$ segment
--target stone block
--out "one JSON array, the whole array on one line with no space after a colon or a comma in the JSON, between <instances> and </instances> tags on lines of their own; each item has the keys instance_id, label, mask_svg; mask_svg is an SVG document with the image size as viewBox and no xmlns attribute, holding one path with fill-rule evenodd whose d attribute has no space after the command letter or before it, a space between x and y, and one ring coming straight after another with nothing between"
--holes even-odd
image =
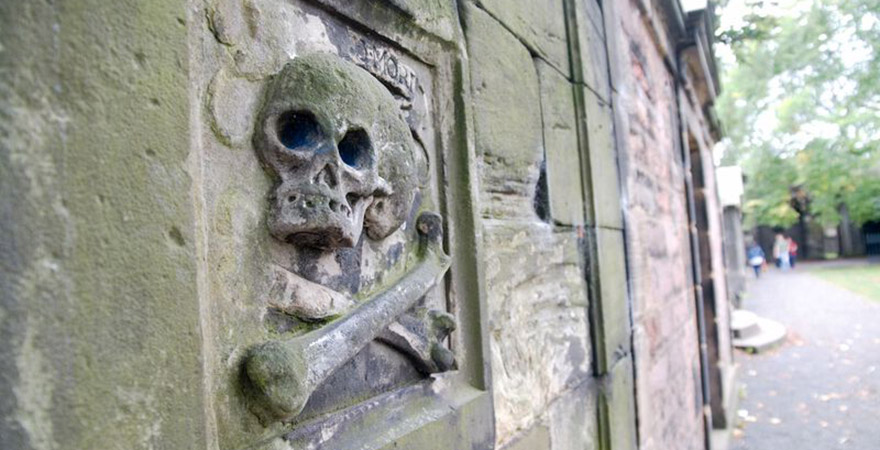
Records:
<instances>
[{"instance_id":1,"label":"stone block","mask_svg":"<svg viewBox=\"0 0 880 450\"><path fill-rule=\"evenodd\" d=\"M600 285L601 305L603 328L602 343L607 365L613 364L616 360L630 352L630 317L627 290L626 270L623 237L623 231L600 228L595 230L595 236L598 259L598 276Z\"/></svg>"},{"instance_id":2,"label":"stone block","mask_svg":"<svg viewBox=\"0 0 880 450\"><path fill-rule=\"evenodd\" d=\"M122 0L111 4L98 2L61 5L44 3L0 5L2 120L0 127L0 206L2 210L0 256L0 448L22 450L69 448L82 449L208 448L199 294L199 209L194 198L191 77L185 7L178 3Z\"/></svg>"},{"instance_id":3,"label":"stone block","mask_svg":"<svg viewBox=\"0 0 880 450\"><path fill-rule=\"evenodd\" d=\"M523 434L523 435L510 444L503 447L504 450L550 450L551 446L551 438L548 428L544 425L537 425Z\"/></svg>"},{"instance_id":4,"label":"stone block","mask_svg":"<svg viewBox=\"0 0 880 450\"><path fill-rule=\"evenodd\" d=\"M545 223L506 223L493 221L484 227L485 269L492 371L495 403L497 440L501 442L511 439L521 430L528 428L544 414L547 404L590 377L590 348L587 312L587 296L578 254L578 240L574 231L558 232Z\"/></svg>"},{"instance_id":5,"label":"stone block","mask_svg":"<svg viewBox=\"0 0 880 450\"><path fill-rule=\"evenodd\" d=\"M563 1L559 0L534 1L530 0L479 0L479 4L492 16L497 19L509 29L531 49L568 77L570 73L568 47Z\"/></svg>"},{"instance_id":6,"label":"stone block","mask_svg":"<svg viewBox=\"0 0 880 450\"><path fill-rule=\"evenodd\" d=\"M593 204L588 219L589 223L598 226L619 229L623 229L619 182L619 174L616 149L615 145L613 120L611 107L588 89L581 88L584 92L587 138L587 150L590 162L591 187L593 194Z\"/></svg>"},{"instance_id":7,"label":"stone block","mask_svg":"<svg viewBox=\"0 0 880 450\"><path fill-rule=\"evenodd\" d=\"M576 7L583 7L587 18L589 19L590 23L598 29L603 36L604 34L604 20L602 11L599 0L576 0Z\"/></svg>"},{"instance_id":8,"label":"stone block","mask_svg":"<svg viewBox=\"0 0 880 450\"><path fill-rule=\"evenodd\" d=\"M636 430L636 416L634 398L634 388L633 367L630 359L626 357L613 366L606 380L605 388L600 394L603 398L602 403L608 418L608 427L609 448L616 450L633 450L637 449Z\"/></svg>"},{"instance_id":9,"label":"stone block","mask_svg":"<svg viewBox=\"0 0 880 450\"><path fill-rule=\"evenodd\" d=\"M578 145L573 87L562 75L542 60L535 59L540 82L541 104L548 190L549 190L550 214L555 222L566 225L577 225L584 223L584 210L581 177L581 164Z\"/></svg>"},{"instance_id":10,"label":"stone block","mask_svg":"<svg viewBox=\"0 0 880 450\"><path fill-rule=\"evenodd\" d=\"M457 17L455 3L431 0L384 0L388 3L401 10L411 17L413 21L427 31L447 41L452 41L457 37L455 32ZM346 0L323 0L333 5L340 5L344 6L359 5L359 3ZM366 9L374 6L369 2L365 2Z\"/></svg>"},{"instance_id":11,"label":"stone block","mask_svg":"<svg viewBox=\"0 0 880 450\"><path fill-rule=\"evenodd\" d=\"M604 25L608 62L609 79L612 90L617 91L622 83L624 83L624 75L628 67L628 49L624 46L625 38L622 23L619 18L619 10L625 7L617 2L609 1L602 6L603 14L602 20Z\"/></svg>"},{"instance_id":12,"label":"stone block","mask_svg":"<svg viewBox=\"0 0 880 450\"><path fill-rule=\"evenodd\" d=\"M470 62L476 150L480 167L483 215L497 217L534 217L533 199L543 153L543 145L538 78L530 53L514 35L507 31L501 24L478 7L465 3L463 10L464 26Z\"/></svg>"},{"instance_id":13,"label":"stone block","mask_svg":"<svg viewBox=\"0 0 880 450\"><path fill-rule=\"evenodd\" d=\"M557 399L549 408L549 422L551 445L552 450L590 450L597 449L599 445L598 426L596 414L597 410L597 398L594 390L595 386L592 382L586 382Z\"/></svg>"},{"instance_id":14,"label":"stone block","mask_svg":"<svg viewBox=\"0 0 880 450\"><path fill-rule=\"evenodd\" d=\"M584 84L599 94L604 101L610 102L611 96L611 88L609 76L609 68L605 37L601 27L596 25L592 19L596 17L590 0L575 1L575 8L579 54L572 59L580 66L572 71L574 81Z\"/></svg>"}]
</instances>

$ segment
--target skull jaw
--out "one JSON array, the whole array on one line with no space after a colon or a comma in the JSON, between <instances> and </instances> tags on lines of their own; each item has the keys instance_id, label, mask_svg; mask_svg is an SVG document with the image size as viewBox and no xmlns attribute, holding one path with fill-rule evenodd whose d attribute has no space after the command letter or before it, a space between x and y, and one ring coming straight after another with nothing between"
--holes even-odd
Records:
<instances>
[{"instance_id":1,"label":"skull jaw","mask_svg":"<svg viewBox=\"0 0 880 450\"><path fill-rule=\"evenodd\" d=\"M351 208L341 201L321 194L307 195L295 202L277 202L270 214L268 225L271 233L276 239L298 246L330 250L354 247L359 240L363 230L364 214L373 197L359 198Z\"/></svg>"}]
</instances>

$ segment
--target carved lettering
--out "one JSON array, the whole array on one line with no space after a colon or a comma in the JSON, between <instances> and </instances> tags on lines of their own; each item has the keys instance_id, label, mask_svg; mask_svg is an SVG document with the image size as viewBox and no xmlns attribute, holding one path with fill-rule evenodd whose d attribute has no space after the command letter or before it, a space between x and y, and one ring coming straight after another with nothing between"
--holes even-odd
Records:
<instances>
[{"instance_id":1,"label":"carved lettering","mask_svg":"<svg viewBox=\"0 0 880 450\"><path fill-rule=\"evenodd\" d=\"M411 100L419 82L415 71L399 60L401 59L389 49L362 39L355 44L352 56L356 63L390 86L407 99Z\"/></svg>"}]
</instances>

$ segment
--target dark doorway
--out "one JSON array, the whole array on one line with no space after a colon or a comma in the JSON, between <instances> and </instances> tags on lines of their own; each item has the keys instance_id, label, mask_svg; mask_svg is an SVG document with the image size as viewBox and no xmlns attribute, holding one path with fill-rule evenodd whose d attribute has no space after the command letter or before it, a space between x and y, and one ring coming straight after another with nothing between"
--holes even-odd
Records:
<instances>
[{"instance_id":1,"label":"dark doorway","mask_svg":"<svg viewBox=\"0 0 880 450\"><path fill-rule=\"evenodd\" d=\"M711 409L712 428L727 428L724 394L723 375L720 365L719 334L717 323L717 304L709 229L709 215L707 201L707 197L715 192L707 190L705 179L704 164L712 164L712 161L704 161L696 139L688 132L687 139L688 167L692 185L690 190L691 202L691 229L697 236L692 242L696 249L693 263L697 266L694 275L697 288L697 301L701 303L702 308L698 308L698 314L702 309L702 325L705 338L706 358L704 372L708 398L703 400Z\"/></svg>"}]
</instances>

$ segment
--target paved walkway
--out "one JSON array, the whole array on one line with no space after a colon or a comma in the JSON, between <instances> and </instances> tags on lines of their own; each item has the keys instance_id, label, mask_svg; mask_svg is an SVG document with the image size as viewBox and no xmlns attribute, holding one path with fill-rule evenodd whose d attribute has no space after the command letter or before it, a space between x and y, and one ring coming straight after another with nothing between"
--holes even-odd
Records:
<instances>
[{"instance_id":1,"label":"paved walkway","mask_svg":"<svg viewBox=\"0 0 880 450\"><path fill-rule=\"evenodd\" d=\"M788 339L782 346L767 353L754 355L737 352L736 357L740 367L739 378L744 394L739 403L739 428L735 433L731 448L737 450L826 450L834 449L880 450L880 305L809 274L805 263L793 271L782 273L772 268L751 285L743 306L759 315L780 321L788 327Z\"/></svg>"}]
</instances>

